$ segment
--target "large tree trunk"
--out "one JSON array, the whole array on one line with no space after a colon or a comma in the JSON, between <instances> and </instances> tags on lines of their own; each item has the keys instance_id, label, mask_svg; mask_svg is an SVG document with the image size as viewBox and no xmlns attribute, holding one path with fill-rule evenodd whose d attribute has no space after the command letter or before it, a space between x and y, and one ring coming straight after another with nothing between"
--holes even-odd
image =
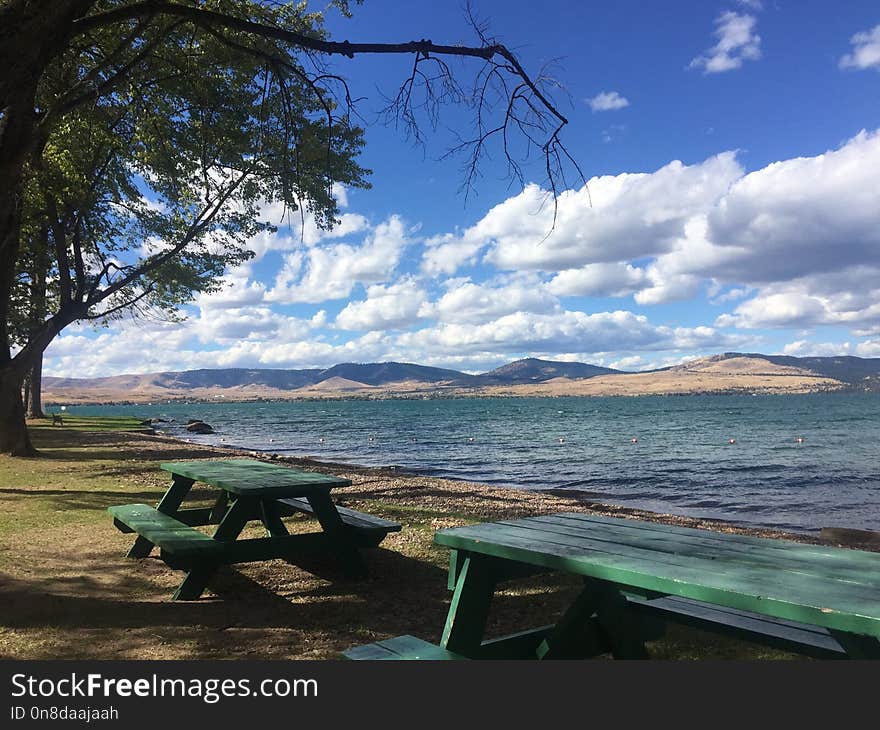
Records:
<instances>
[{"instance_id":1,"label":"large tree trunk","mask_svg":"<svg viewBox=\"0 0 880 730\"><path fill-rule=\"evenodd\" d=\"M25 414L22 399L23 376L18 369L8 365L0 368L0 452L10 454L14 456L33 456L37 453L31 442L25 422Z\"/></svg>"},{"instance_id":2,"label":"large tree trunk","mask_svg":"<svg viewBox=\"0 0 880 730\"><path fill-rule=\"evenodd\" d=\"M46 418L42 409L41 388L43 361L43 354L41 353L38 357L36 362L30 371L28 378L28 391L29 397L26 404L26 414L28 418Z\"/></svg>"},{"instance_id":3,"label":"large tree trunk","mask_svg":"<svg viewBox=\"0 0 880 730\"><path fill-rule=\"evenodd\" d=\"M38 133L39 118L35 106L37 87L44 70L51 61L67 44L73 21L87 12L95 0L56 0L49 3L30 0L9 0L0 6L0 453L31 456L35 453L27 432L22 394L23 381L27 368L13 361L8 328L12 287L16 272L20 242L24 172L27 162L41 146Z\"/></svg>"}]
</instances>

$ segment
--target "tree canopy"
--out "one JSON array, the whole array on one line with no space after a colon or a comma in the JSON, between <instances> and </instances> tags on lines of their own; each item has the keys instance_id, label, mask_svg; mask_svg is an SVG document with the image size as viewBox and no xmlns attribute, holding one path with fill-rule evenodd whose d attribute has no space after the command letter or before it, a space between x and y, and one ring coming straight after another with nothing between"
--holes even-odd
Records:
<instances>
[{"instance_id":1,"label":"tree canopy","mask_svg":"<svg viewBox=\"0 0 880 730\"><path fill-rule=\"evenodd\" d=\"M327 39L321 14L308 12L305 3L257 2L253 0L59 0L49 6L24 0L1 0L0 11L0 123L0 403L0 423L10 420L21 427L0 427L0 452L30 452L20 406L21 382L54 336L70 323L83 319L102 320L147 308L171 314L197 292L213 291L226 267L248 259L247 239L272 224L258 218L264 204L279 202L293 215L309 216L323 229L333 226L337 212L334 185L366 187L369 172L356 163L365 138L347 82L327 66L329 57L377 53L410 54L413 66L386 111L418 137L425 117L432 122L445 102L473 106L474 128L462 133L458 151L466 154L465 184L470 184L488 144L498 139L513 177L522 177L514 150L517 136L524 155L537 147L544 156L550 189L555 190L568 158L558 135L566 121L509 50L477 30L479 46L445 46L425 40L394 44L352 43ZM478 60L473 92L465 93L444 59L454 55ZM348 14L348 2L337 0L336 9Z\"/></svg>"}]
</instances>

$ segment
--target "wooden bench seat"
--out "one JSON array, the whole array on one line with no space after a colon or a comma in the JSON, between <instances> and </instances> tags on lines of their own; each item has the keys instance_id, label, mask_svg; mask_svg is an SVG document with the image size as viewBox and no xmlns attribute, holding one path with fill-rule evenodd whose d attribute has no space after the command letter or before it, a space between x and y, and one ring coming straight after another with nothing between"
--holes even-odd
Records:
<instances>
[{"instance_id":1,"label":"wooden bench seat","mask_svg":"<svg viewBox=\"0 0 880 730\"><path fill-rule=\"evenodd\" d=\"M467 657L448 651L439 646L410 635L405 635L349 649L342 653L347 659L356 660L466 660Z\"/></svg>"},{"instance_id":2,"label":"wooden bench seat","mask_svg":"<svg viewBox=\"0 0 880 730\"><path fill-rule=\"evenodd\" d=\"M181 557L195 557L215 555L222 551L223 546L210 537L146 504L128 504L107 508L114 519L114 524L123 532L135 532L165 552Z\"/></svg>"},{"instance_id":3,"label":"wooden bench seat","mask_svg":"<svg viewBox=\"0 0 880 730\"><path fill-rule=\"evenodd\" d=\"M674 596L651 598L629 595L627 599L631 607L639 613L701 629L707 630L745 640L759 641L763 645L818 658L845 658L846 653L839 643L826 629L797 622L774 618L742 610L712 605Z\"/></svg>"},{"instance_id":4,"label":"wooden bench seat","mask_svg":"<svg viewBox=\"0 0 880 730\"><path fill-rule=\"evenodd\" d=\"M401 530L401 524L372 515L336 505L336 509L343 523L350 528L355 530L364 538L363 543L368 546L377 546L389 532L397 532ZM307 499L301 498L278 499L282 515L287 515L298 513L313 515L314 511Z\"/></svg>"}]
</instances>

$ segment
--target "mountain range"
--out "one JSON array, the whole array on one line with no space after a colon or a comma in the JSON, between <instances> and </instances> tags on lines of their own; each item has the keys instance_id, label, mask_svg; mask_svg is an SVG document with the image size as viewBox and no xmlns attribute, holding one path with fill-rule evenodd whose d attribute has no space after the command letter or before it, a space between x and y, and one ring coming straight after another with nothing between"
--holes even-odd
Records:
<instances>
[{"instance_id":1,"label":"mountain range","mask_svg":"<svg viewBox=\"0 0 880 730\"><path fill-rule=\"evenodd\" d=\"M661 369L633 373L579 362L560 362L527 357L478 375L410 363L343 363L324 369L281 370L275 369L208 369L113 376L91 379L43 377L43 393L46 404L72 403L147 402L159 400L242 400L357 397L370 398L399 397L421 397L611 395L676 394L718 392L790 393L825 391L880 391L880 358L836 357L800 357L728 352Z\"/></svg>"}]
</instances>

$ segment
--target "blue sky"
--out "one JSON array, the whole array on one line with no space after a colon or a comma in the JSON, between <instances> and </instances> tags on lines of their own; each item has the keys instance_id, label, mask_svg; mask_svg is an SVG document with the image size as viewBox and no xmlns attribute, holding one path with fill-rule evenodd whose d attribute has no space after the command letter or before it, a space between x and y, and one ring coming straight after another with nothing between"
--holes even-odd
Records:
<instances>
[{"instance_id":1,"label":"blue sky","mask_svg":"<svg viewBox=\"0 0 880 730\"><path fill-rule=\"evenodd\" d=\"M416 148L397 129L372 124L361 163L374 171L371 190L340 191L342 224L330 234L284 227L253 242L256 260L228 274L224 291L194 301L185 323L125 322L98 332L80 326L62 335L47 352L46 373L72 376L210 367L312 368L347 361L405 360L479 371L525 355L584 361L638 370L728 350L880 357L880 6L875 2L732 0L725 2L544 2L537 17L534 2L474 0L474 10L532 73L555 60L554 73L568 93L556 97L570 121L563 138L589 179L586 191L575 184L560 197L558 225L548 239L549 208L541 206L541 166L526 168L526 191L506 180L497 148L470 198L462 196L460 161L439 159L453 139L443 127ZM460 2L400 2L369 0L348 19L329 13L328 25L332 38L391 42L423 38L449 43L474 43ZM334 61L334 70L347 77L369 120L409 71L404 58L378 57ZM469 118L453 107L443 116L443 126L467 130ZM476 66L453 64L464 81ZM268 205L264 215L277 224L280 211Z\"/></svg>"}]
</instances>

